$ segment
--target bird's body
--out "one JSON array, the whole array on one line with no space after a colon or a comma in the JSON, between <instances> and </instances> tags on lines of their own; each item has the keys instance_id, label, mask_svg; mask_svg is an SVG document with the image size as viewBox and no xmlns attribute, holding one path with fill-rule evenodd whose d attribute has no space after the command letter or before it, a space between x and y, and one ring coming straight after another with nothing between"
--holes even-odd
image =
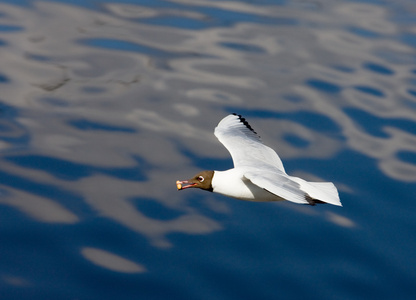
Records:
<instances>
[{"instance_id":1,"label":"bird's body","mask_svg":"<svg viewBox=\"0 0 416 300\"><path fill-rule=\"evenodd\" d=\"M308 182L300 178L287 175L280 159L276 152L262 143L259 137L244 118L239 115L233 114L222 119L215 130L215 135L231 154L234 164L234 168L224 171L203 171L189 180L183 181L177 181L178 190L195 187L243 200L263 202L264 201L279 201L286 200L297 203L314 205L318 203L328 203L342 207L337 190L333 183L327 182Z\"/></svg>"},{"instance_id":2,"label":"bird's body","mask_svg":"<svg viewBox=\"0 0 416 300\"><path fill-rule=\"evenodd\" d=\"M213 176L212 183L213 190L217 193L242 200L263 202L266 201L278 201L283 199L273 194L254 184L249 180L244 177L244 168L234 168L229 170L223 171L215 171Z\"/></svg>"}]
</instances>

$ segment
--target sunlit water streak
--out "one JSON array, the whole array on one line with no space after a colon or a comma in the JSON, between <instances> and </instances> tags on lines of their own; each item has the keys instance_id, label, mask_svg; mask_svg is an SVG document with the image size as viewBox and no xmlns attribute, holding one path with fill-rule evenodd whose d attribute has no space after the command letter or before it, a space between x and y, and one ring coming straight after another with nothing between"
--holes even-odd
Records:
<instances>
[{"instance_id":1,"label":"sunlit water streak","mask_svg":"<svg viewBox=\"0 0 416 300\"><path fill-rule=\"evenodd\" d=\"M383 2L363 1L334 2L276 1L173 1L0 1L0 256L0 294L7 299L88 299L92 298L201 299L413 299L415 294L416 264L414 253L416 169L416 31L414 14L416 7L412 1ZM279 152L289 173L312 180L334 181L339 189L344 208L328 206L308 207L286 203L247 203L200 191L176 192L174 182L203 169L226 169L233 166L228 153L212 134L220 118L233 111L244 115L264 141Z\"/></svg>"}]
</instances>

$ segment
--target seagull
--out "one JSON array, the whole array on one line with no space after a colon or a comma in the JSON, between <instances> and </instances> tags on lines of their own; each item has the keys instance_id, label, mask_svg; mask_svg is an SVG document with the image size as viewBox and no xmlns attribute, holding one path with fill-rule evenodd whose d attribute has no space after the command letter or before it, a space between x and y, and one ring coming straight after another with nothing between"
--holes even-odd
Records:
<instances>
[{"instance_id":1,"label":"seagull","mask_svg":"<svg viewBox=\"0 0 416 300\"><path fill-rule=\"evenodd\" d=\"M286 200L294 203L312 205L326 203L342 207L337 189L332 182L309 182L297 177L289 176L284 169L282 161L274 150L263 144L260 138L246 120L240 115L233 113L222 119L215 129L214 134L230 153L235 167L225 171L216 171L210 170L200 172L190 179L175 182L179 191L190 188L198 188L242 200L261 202L270 201L281 201Z\"/></svg>"}]
</instances>

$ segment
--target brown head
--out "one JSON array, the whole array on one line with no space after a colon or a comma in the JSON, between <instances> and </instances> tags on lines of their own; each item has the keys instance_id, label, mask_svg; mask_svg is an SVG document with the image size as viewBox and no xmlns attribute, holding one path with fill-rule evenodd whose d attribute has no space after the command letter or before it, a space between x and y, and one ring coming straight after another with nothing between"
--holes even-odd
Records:
<instances>
[{"instance_id":1,"label":"brown head","mask_svg":"<svg viewBox=\"0 0 416 300\"><path fill-rule=\"evenodd\" d=\"M181 190L189 188L199 188L213 192L212 184L212 180L214 173L214 171L202 171L190 179L189 180L179 181L176 182L178 191L179 190Z\"/></svg>"}]
</instances>

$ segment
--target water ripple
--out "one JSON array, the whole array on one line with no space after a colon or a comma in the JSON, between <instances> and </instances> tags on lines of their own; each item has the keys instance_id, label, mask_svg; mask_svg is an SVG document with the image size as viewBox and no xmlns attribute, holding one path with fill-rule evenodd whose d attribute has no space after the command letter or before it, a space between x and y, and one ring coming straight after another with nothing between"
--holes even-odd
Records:
<instances>
[{"instance_id":1,"label":"water ripple","mask_svg":"<svg viewBox=\"0 0 416 300\"><path fill-rule=\"evenodd\" d=\"M115 254L101 249L85 247L81 251L82 255L87 259L96 265L113 271L125 273L141 273L146 271L145 267L139 264L134 262Z\"/></svg>"},{"instance_id":2,"label":"water ripple","mask_svg":"<svg viewBox=\"0 0 416 300\"><path fill-rule=\"evenodd\" d=\"M49 173L58 178L65 180L78 180L84 177L88 177L95 173L100 173L109 175L124 179L142 181L147 178L143 172L143 160L139 158L136 158L137 165L126 168L108 168L76 163L70 161L47 156L35 155L26 155L24 156L5 156L4 159L21 167L38 170L41 170Z\"/></svg>"},{"instance_id":3,"label":"water ripple","mask_svg":"<svg viewBox=\"0 0 416 300\"><path fill-rule=\"evenodd\" d=\"M386 66L381 65L381 64L371 62L367 62L363 64L363 67L371 71L384 75L393 75L395 74L394 70L391 69Z\"/></svg>"},{"instance_id":4,"label":"water ripple","mask_svg":"<svg viewBox=\"0 0 416 300\"><path fill-rule=\"evenodd\" d=\"M415 165L416 165L416 152L404 151L400 151L397 153L397 157L404 162L409 163Z\"/></svg>"},{"instance_id":5,"label":"water ripple","mask_svg":"<svg viewBox=\"0 0 416 300\"><path fill-rule=\"evenodd\" d=\"M272 299L278 296L289 299L372 298L409 298L415 294L415 270L408 266L414 255L414 193L416 181L416 87L415 23L412 1L318 1L192 1L186 0L164 1L9 1L0 1L0 98L0 190L1 242L0 283L4 299L68 299L161 298L196 299L241 298ZM219 120L232 111L244 115L266 143L279 153L289 173L313 181L334 181L345 207L320 206L309 207L286 203L248 203L196 190L177 193L174 182L204 169L227 169L233 165L229 154L212 133Z\"/></svg>"},{"instance_id":6,"label":"water ripple","mask_svg":"<svg viewBox=\"0 0 416 300\"><path fill-rule=\"evenodd\" d=\"M347 108L343 111L363 128L362 129L373 136L384 138L390 137L390 135L384 131L384 127L388 126L397 128L412 134L416 126L416 121L400 118L381 118L362 110L351 108Z\"/></svg>"},{"instance_id":7,"label":"water ripple","mask_svg":"<svg viewBox=\"0 0 416 300\"><path fill-rule=\"evenodd\" d=\"M307 140L295 135L289 134L288 134L284 136L284 140L285 140L290 144L296 147L300 148L304 148L309 146L310 144L311 143Z\"/></svg>"},{"instance_id":8,"label":"water ripple","mask_svg":"<svg viewBox=\"0 0 416 300\"><path fill-rule=\"evenodd\" d=\"M364 28L356 27L353 26L348 29L350 32L364 38L370 38L374 39L377 38L381 38L382 36L380 33L370 30Z\"/></svg>"},{"instance_id":9,"label":"water ripple","mask_svg":"<svg viewBox=\"0 0 416 300\"><path fill-rule=\"evenodd\" d=\"M139 210L141 212L147 217L157 220L161 220L166 221L175 219L184 215L184 213L176 210L171 209L159 203L153 199L140 198L130 199L136 206Z\"/></svg>"},{"instance_id":10,"label":"water ripple","mask_svg":"<svg viewBox=\"0 0 416 300\"><path fill-rule=\"evenodd\" d=\"M298 21L294 18L284 17L272 18L264 15L260 15L249 13L223 9L216 7L202 7L200 8L195 8L203 17L199 19L192 18L181 16L164 15L143 19L140 21L147 24L170 27L171 28L176 28L196 30L200 30L215 27L230 27L241 22L272 25L287 26L293 26L298 24Z\"/></svg>"},{"instance_id":11,"label":"water ripple","mask_svg":"<svg viewBox=\"0 0 416 300\"><path fill-rule=\"evenodd\" d=\"M66 220L71 213L60 213L54 216L48 216L48 213L58 210L59 204L56 203L64 203L66 207L77 212L79 216L84 215L89 209L83 204L83 198L78 193L61 188L51 184L39 182L32 179L4 171L0 171L0 180L2 185L13 189L13 191L18 191L17 195L27 193L37 196L39 200L33 200L26 203L27 206L23 205L23 201L20 205L24 211L35 211L37 216L41 212L43 211L38 209L42 206L45 210L42 212L46 215L41 219L57 218L60 214ZM69 219L77 219L74 216ZM49 202L52 200L57 202ZM47 207L51 207L49 211ZM33 206L36 209L32 209Z\"/></svg>"},{"instance_id":12,"label":"water ripple","mask_svg":"<svg viewBox=\"0 0 416 300\"><path fill-rule=\"evenodd\" d=\"M13 25L0 24L0 32L10 33L18 31L22 31L24 28L19 26Z\"/></svg>"},{"instance_id":13,"label":"water ripple","mask_svg":"<svg viewBox=\"0 0 416 300\"><path fill-rule=\"evenodd\" d=\"M9 82L9 78L6 78L8 77L2 74L0 74L0 83L5 83Z\"/></svg>"},{"instance_id":14,"label":"water ripple","mask_svg":"<svg viewBox=\"0 0 416 300\"><path fill-rule=\"evenodd\" d=\"M219 45L238 51L253 53L261 53L259 54L266 52L266 50L256 45L249 44L235 43L227 42L223 42Z\"/></svg>"},{"instance_id":15,"label":"water ripple","mask_svg":"<svg viewBox=\"0 0 416 300\"><path fill-rule=\"evenodd\" d=\"M361 85L358 85L354 87L354 88L359 91L373 96L380 97L385 97L384 93L379 89L373 87Z\"/></svg>"},{"instance_id":16,"label":"water ripple","mask_svg":"<svg viewBox=\"0 0 416 300\"><path fill-rule=\"evenodd\" d=\"M0 140L6 142L8 146L2 146L3 150L7 149L8 147L12 148L16 148L20 146L27 145L30 139L29 134L27 128L23 125L18 122L17 119L19 116L19 111L16 107L0 102Z\"/></svg>"},{"instance_id":17,"label":"water ripple","mask_svg":"<svg viewBox=\"0 0 416 300\"><path fill-rule=\"evenodd\" d=\"M319 91L325 92L328 93L335 93L333 94L340 93L342 89L343 88L338 85L334 83L332 83L328 81L317 79L308 79L306 82L306 84Z\"/></svg>"},{"instance_id":18,"label":"water ripple","mask_svg":"<svg viewBox=\"0 0 416 300\"><path fill-rule=\"evenodd\" d=\"M100 38L91 38L79 40L80 43L86 45L106 49L127 51L141 53L147 55L159 57L165 57L170 56L173 54L161 50L140 44L123 40L112 39Z\"/></svg>"},{"instance_id":19,"label":"water ripple","mask_svg":"<svg viewBox=\"0 0 416 300\"><path fill-rule=\"evenodd\" d=\"M72 120L68 122L68 124L78 129L83 131L88 130L107 131L116 132L135 133L136 131L135 129L126 127L116 126L108 124L100 123L84 119L79 119L77 120Z\"/></svg>"}]
</instances>

